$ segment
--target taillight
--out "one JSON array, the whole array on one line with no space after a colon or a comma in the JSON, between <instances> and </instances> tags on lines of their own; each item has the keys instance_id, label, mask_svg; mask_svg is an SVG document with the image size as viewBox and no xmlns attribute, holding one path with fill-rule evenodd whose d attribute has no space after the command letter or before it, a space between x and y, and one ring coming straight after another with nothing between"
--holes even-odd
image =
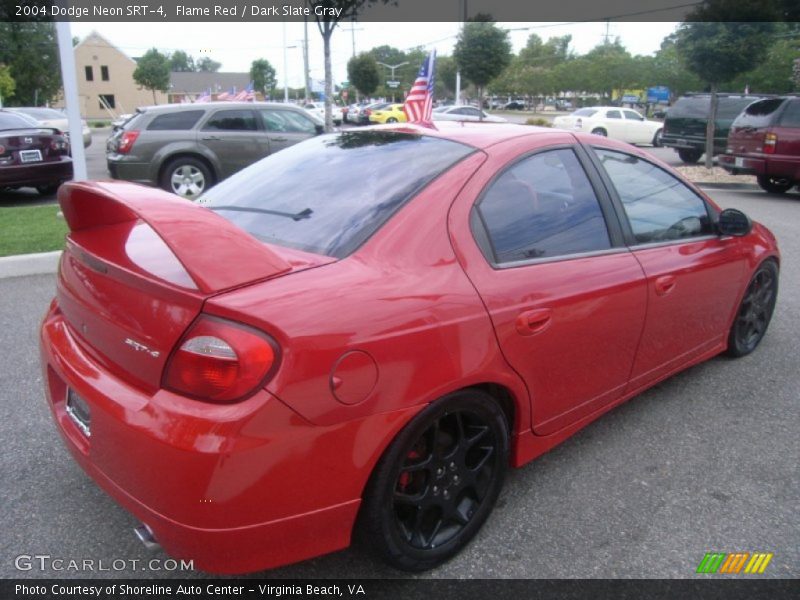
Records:
<instances>
[{"instance_id":1,"label":"taillight","mask_svg":"<svg viewBox=\"0 0 800 600\"><path fill-rule=\"evenodd\" d=\"M201 400L218 403L231 403L242 400L256 391L276 369L278 361L278 347L276 342L264 333L250 327L220 318L203 315L191 327L177 345L167 364L163 379L163 388Z\"/></svg>"},{"instance_id":2,"label":"taillight","mask_svg":"<svg viewBox=\"0 0 800 600\"><path fill-rule=\"evenodd\" d=\"M57 137L52 140L50 144L51 150L57 153L62 154L68 154L69 150L69 144L66 137Z\"/></svg>"},{"instance_id":3,"label":"taillight","mask_svg":"<svg viewBox=\"0 0 800 600\"><path fill-rule=\"evenodd\" d=\"M766 133L763 146L763 152L766 154L774 154L776 149L777 139L778 141L777 135L773 133Z\"/></svg>"},{"instance_id":4,"label":"taillight","mask_svg":"<svg viewBox=\"0 0 800 600\"><path fill-rule=\"evenodd\" d=\"M125 154L129 153L138 137L140 132L137 130L124 131L120 139L117 151L120 154Z\"/></svg>"}]
</instances>

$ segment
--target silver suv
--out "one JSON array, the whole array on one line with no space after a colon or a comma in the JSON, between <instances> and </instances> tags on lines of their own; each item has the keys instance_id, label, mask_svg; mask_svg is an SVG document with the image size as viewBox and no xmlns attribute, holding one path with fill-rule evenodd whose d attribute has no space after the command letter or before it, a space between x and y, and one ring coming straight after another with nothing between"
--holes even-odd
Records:
<instances>
[{"instance_id":1,"label":"silver suv","mask_svg":"<svg viewBox=\"0 0 800 600\"><path fill-rule=\"evenodd\" d=\"M133 116L114 132L107 142L106 153L108 170L112 178L159 186L164 189L190 199L196 198L205 190L223 179L266 156L323 132L324 124L308 112L296 106L275 103L231 102L214 102L195 104L176 104L139 108Z\"/></svg>"}]
</instances>

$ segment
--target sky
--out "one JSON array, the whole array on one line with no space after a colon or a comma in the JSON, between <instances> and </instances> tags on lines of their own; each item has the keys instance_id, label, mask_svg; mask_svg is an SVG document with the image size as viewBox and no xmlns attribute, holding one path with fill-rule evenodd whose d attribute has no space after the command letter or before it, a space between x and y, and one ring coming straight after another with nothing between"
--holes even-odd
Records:
<instances>
[{"instance_id":1,"label":"sky","mask_svg":"<svg viewBox=\"0 0 800 600\"><path fill-rule=\"evenodd\" d=\"M268 22L228 23L159 23L73 22L71 34L82 38L95 30L131 57L141 56L148 48L155 47L164 52L183 50L197 58L207 56L222 64L221 71L248 72L252 61L258 58L267 58L276 70L279 86L284 85L284 25L286 40L286 70L289 87L303 87L303 22L278 23ZM460 23L355 23L355 31L350 31L350 22L338 26L332 38L332 58L334 81L339 82L347 79L346 65L353 52L353 37L357 53L385 44L402 49L423 46L427 49L436 48L439 54L452 54ZM677 23L660 22L518 23L498 23L509 31L514 53L523 47L531 33L535 33L545 40L553 36L572 35L572 49L580 55L603 41L607 32L611 40L617 37L632 54L651 55L657 51L663 38L675 30ZM324 79L322 40L314 22L309 22L308 29L311 78Z\"/></svg>"}]
</instances>

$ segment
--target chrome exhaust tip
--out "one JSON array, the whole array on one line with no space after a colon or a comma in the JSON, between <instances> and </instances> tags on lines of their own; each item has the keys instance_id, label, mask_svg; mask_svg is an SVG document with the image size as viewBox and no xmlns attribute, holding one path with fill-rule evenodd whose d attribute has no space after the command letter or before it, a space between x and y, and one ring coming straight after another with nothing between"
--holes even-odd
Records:
<instances>
[{"instance_id":1,"label":"chrome exhaust tip","mask_svg":"<svg viewBox=\"0 0 800 600\"><path fill-rule=\"evenodd\" d=\"M149 526L145 524L142 524L134 528L134 532L136 536L148 550L156 550L160 548L160 544L156 540L152 531Z\"/></svg>"}]
</instances>

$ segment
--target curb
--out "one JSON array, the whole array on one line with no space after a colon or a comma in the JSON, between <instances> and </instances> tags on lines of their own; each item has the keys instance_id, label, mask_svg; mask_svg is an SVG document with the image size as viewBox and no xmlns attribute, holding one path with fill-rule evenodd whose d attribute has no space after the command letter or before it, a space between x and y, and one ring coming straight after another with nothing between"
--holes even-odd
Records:
<instances>
[{"instance_id":1,"label":"curb","mask_svg":"<svg viewBox=\"0 0 800 600\"><path fill-rule=\"evenodd\" d=\"M0 257L0 279L41 274L52 274L56 272L62 251L51 252Z\"/></svg>"},{"instance_id":2,"label":"curb","mask_svg":"<svg viewBox=\"0 0 800 600\"><path fill-rule=\"evenodd\" d=\"M749 183L737 183L715 182L704 182L698 181L693 183L698 186L705 188L713 188L723 190L731 190L756 191L760 189L757 184Z\"/></svg>"}]
</instances>

